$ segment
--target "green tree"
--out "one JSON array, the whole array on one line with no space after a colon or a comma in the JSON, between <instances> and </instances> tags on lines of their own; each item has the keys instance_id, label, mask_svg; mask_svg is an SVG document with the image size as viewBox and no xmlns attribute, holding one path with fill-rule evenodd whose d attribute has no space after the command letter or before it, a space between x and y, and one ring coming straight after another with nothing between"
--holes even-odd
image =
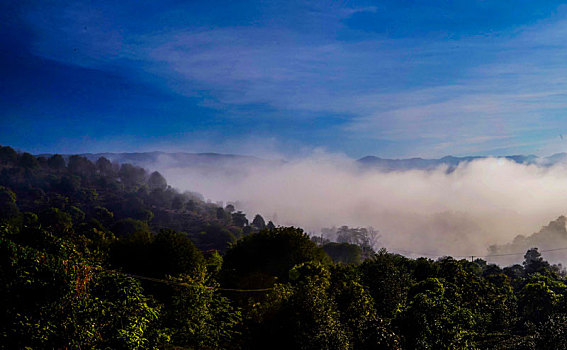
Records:
<instances>
[{"instance_id":1,"label":"green tree","mask_svg":"<svg viewBox=\"0 0 567 350\"><path fill-rule=\"evenodd\" d=\"M344 326L340 321L340 315L335 302L330 294L330 273L324 265L314 262L308 262L296 266L288 272L291 283L286 285L276 284L273 291L267 295L265 303L255 304L251 314L251 326L250 344L246 344L246 348L255 349L275 348L280 349L349 349L350 343Z\"/></svg>"},{"instance_id":2,"label":"green tree","mask_svg":"<svg viewBox=\"0 0 567 350\"><path fill-rule=\"evenodd\" d=\"M0 342L4 348L90 348L141 349L152 348L151 340L148 336L150 324L158 319L159 311L143 293L140 284L134 279L100 269L82 256L75 246L68 241L63 240L44 230L37 231L43 238L46 251L40 250L15 243L8 238L15 234L2 227L3 234L0 238L0 272L2 283L0 287Z\"/></svg>"},{"instance_id":3,"label":"green tree","mask_svg":"<svg viewBox=\"0 0 567 350\"><path fill-rule=\"evenodd\" d=\"M129 218L118 220L112 228L112 231L118 236L128 236L136 232L150 232L149 226L145 222Z\"/></svg>"},{"instance_id":4,"label":"green tree","mask_svg":"<svg viewBox=\"0 0 567 350\"><path fill-rule=\"evenodd\" d=\"M399 337L392 331L384 320L379 317L376 310L374 301L367 288L362 283L361 275L357 267L344 265L335 265L331 267L331 282L329 290L331 296L335 302L340 315L340 321L345 329L350 343L354 349L399 349Z\"/></svg>"},{"instance_id":5,"label":"green tree","mask_svg":"<svg viewBox=\"0 0 567 350\"><path fill-rule=\"evenodd\" d=\"M397 310L405 306L409 289L412 284L412 277L406 267L407 263L407 259L399 255L389 253L385 250L380 250L372 259L368 259L359 267L362 274L362 279L374 301L379 316L386 319L392 318Z\"/></svg>"},{"instance_id":6,"label":"green tree","mask_svg":"<svg viewBox=\"0 0 567 350\"><path fill-rule=\"evenodd\" d=\"M78 223L82 222L85 218L85 213L81 210L78 208L74 206L69 206L71 207L66 208L66 213L70 215L72 219L73 223Z\"/></svg>"},{"instance_id":7,"label":"green tree","mask_svg":"<svg viewBox=\"0 0 567 350\"><path fill-rule=\"evenodd\" d=\"M310 261L329 263L330 259L321 248L317 247L301 229L292 227L281 227L270 231L266 230L244 237L228 250L224 258L223 275L224 280L228 285L243 288L262 288L271 286L276 280L283 281L288 280L288 271L295 265Z\"/></svg>"},{"instance_id":8,"label":"green tree","mask_svg":"<svg viewBox=\"0 0 567 350\"><path fill-rule=\"evenodd\" d=\"M197 273L190 275L180 275L176 277L170 277L169 280L174 283L171 303L167 309L164 319L165 326L170 330L171 344L198 349L224 349L231 348L235 339L239 334L237 327L240 323L242 317L239 309L233 307L227 298L220 295L216 289L219 285L212 280L208 279L202 265Z\"/></svg>"},{"instance_id":9,"label":"green tree","mask_svg":"<svg viewBox=\"0 0 567 350\"><path fill-rule=\"evenodd\" d=\"M205 262L203 255L186 236L173 230L165 229L159 232L155 237L151 249L151 268L154 274L162 277L166 275L177 275L182 274L191 275L201 270Z\"/></svg>"},{"instance_id":10,"label":"green tree","mask_svg":"<svg viewBox=\"0 0 567 350\"><path fill-rule=\"evenodd\" d=\"M206 230L196 237L198 241L200 247L205 250L217 250L223 252L227 250L230 246L236 242L236 238L232 232L231 232L225 227L219 224L210 224L204 229Z\"/></svg>"},{"instance_id":11,"label":"green tree","mask_svg":"<svg viewBox=\"0 0 567 350\"><path fill-rule=\"evenodd\" d=\"M103 224L108 227L113 221L114 217L114 213L106 208L100 206L96 206L94 209L94 214L95 218L101 222Z\"/></svg>"},{"instance_id":12,"label":"green tree","mask_svg":"<svg viewBox=\"0 0 567 350\"><path fill-rule=\"evenodd\" d=\"M323 245L322 248L333 260L335 263L356 264L360 264L361 260L362 249L357 245L346 243L340 243L330 242Z\"/></svg>"},{"instance_id":13,"label":"green tree","mask_svg":"<svg viewBox=\"0 0 567 350\"><path fill-rule=\"evenodd\" d=\"M412 287L408 297L408 305L396 321L404 337L405 347L412 349L464 349L475 348L472 339L474 335L471 331L474 325L474 318L470 311L457 305L447 298L446 289L442 280L435 278L428 278Z\"/></svg>"},{"instance_id":14,"label":"green tree","mask_svg":"<svg viewBox=\"0 0 567 350\"><path fill-rule=\"evenodd\" d=\"M41 224L43 225L43 227L52 229L56 234L60 235L64 235L70 232L73 225L73 222L71 216L60 209L51 207L41 212L39 216Z\"/></svg>"},{"instance_id":15,"label":"green tree","mask_svg":"<svg viewBox=\"0 0 567 350\"><path fill-rule=\"evenodd\" d=\"M548 277L537 274L531 277L519 293L518 304L519 311L524 320L539 324L545 323L554 312L558 306L561 299L561 294L567 292L567 286L561 282L555 281Z\"/></svg>"}]
</instances>

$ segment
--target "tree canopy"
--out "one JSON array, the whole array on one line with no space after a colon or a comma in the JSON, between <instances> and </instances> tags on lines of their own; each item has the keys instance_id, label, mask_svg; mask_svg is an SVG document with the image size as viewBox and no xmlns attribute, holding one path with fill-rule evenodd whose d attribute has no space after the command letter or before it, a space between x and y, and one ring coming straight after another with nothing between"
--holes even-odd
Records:
<instances>
[{"instance_id":1,"label":"tree canopy","mask_svg":"<svg viewBox=\"0 0 567 350\"><path fill-rule=\"evenodd\" d=\"M233 205L212 204L195 192L180 192L168 186L163 176L129 164L113 164L103 157L94 162L83 156L61 156L37 157L0 145L0 345L7 349L46 348L165 349L189 348L204 349L564 349L567 330L567 287L563 267L549 263L535 246L525 251L523 264L501 267L480 259L469 261L446 257L435 260L424 258L411 259L379 248L377 230L343 227L326 230L327 237L310 238L301 228L276 226L271 221L266 225L260 213L249 223L246 214Z\"/></svg>"}]
</instances>

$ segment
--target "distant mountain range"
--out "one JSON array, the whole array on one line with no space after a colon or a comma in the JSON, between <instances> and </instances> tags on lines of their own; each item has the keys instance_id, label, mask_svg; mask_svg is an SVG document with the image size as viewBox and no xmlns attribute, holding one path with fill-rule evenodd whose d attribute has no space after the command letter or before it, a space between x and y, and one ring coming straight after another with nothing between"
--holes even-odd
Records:
<instances>
[{"instance_id":1,"label":"distant mountain range","mask_svg":"<svg viewBox=\"0 0 567 350\"><path fill-rule=\"evenodd\" d=\"M438 159L408 158L410 159L386 159L373 156L367 156L357 160L357 162L367 168L371 168L386 171L415 170L415 169L424 170L431 170L443 166L447 166L449 171L454 170L459 164L481 159L489 158L485 156L478 156L458 157L448 156ZM533 155L518 155L495 157L490 158L505 159L520 164L533 164L544 167L548 167L560 163L567 163L567 153L560 153L547 157L540 157Z\"/></svg>"},{"instance_id":2,"label":"distant mountain range","mask_svg":"<svg viewBox=\"0 0 567 350\"><path fill-rule=\"evenodd\" d=\"M251 156L229 154L209 153L197 153L175 152L171 153L167 152L154 151L152 152L115 153L85 153L79 154L94 162L101 157L108 158L111 162L122 163L128 163L146 168L167 167L214 167L220 165L239 165L276 164L281 162L278 161L267 160ZM39 156L50 156L53 154L41 154ZM65 154L63 158L68 158L71 154Z\"/></svg>"},{"instance_id":3,"label":"distant mountain range","mask_svg":"<svg viewBox=\"0 0 567 350\"><path fill-rule=\"evenodd\" d=\"M154 151L156 152L116 153L90 153L80 154L90 160L95 161L102 156L114 162L121 163L129 163L150 169L157 168L182 168L193 167L214 169L218 167L235 166L273 166L287 163L282 160L268 160L256 157L231 154L207 153L189 153L181 152L171 153ZM448 156L437 159L412 158L404 159L390 159L373 156L366 156L355 161L364 169L375 169L383 171L426 170L431 170L445 165L452 172L459 164L489 157L481 156L474 156L460 157ZM567 153L558 153L548 157L540 157L533 155L517 155L494 157L492 158L506 159L521 164L533 164L544 167L560 163L567 163ZM42 154L39 156L49 156L52 154Z\"/></svg>"}]
</instances>

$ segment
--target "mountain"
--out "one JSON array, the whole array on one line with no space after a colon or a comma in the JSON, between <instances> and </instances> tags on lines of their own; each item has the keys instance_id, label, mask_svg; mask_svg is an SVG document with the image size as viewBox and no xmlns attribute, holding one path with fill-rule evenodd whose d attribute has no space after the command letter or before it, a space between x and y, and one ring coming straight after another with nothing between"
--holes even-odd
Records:
<instances>
[{"instance_id":1,"label":"mountain","mask_svg":"<svg viewBox=\"0 0 567 350\"><path fill-rule=\"evenodd\" d=\"M164 152L155 151L151 152L117 153L85 153L79 154L94 162L100 157L104 157L115 163L128 163L149 169L164 168L197 168L204 171L215 171L223 169L235 169L256 166L264 166L268 167L282 165L287 162L283 160L269 160L251 156L231 154L210 153ZM469 156L461 157L447 156L436 159L413 158L401 159L390 159L373 156L366 156L355 161L364 169L374 169L382 171L427 170L432 170L445 165L448 172L453 171L459 164L490 157L484 156ZM540 157L533 155L517 155L493 157L499 159L507 159L519 164L534 164L539 166L546 167L561 163L567 164L567 153L558 153L548 157ZM41 154L37 156L49 157L53 154ZM64 155L66 159L70 155Z\"/></svg>"},{"instance_id":2,"label":"mountain","mask_svg":"<svg viewBox=\"0 0 567 350\"><path fill-rule=\"evenodd\" d=\"M373 156L366 156L356 161L365 168L386 171L421 170L431 170L443 166L447 166L449 171L454 170L459 164L469 162L474 160L490 158L485 156L476 156L460 157L448 156L437 159L412 158L408 159L386 159ZM567 163L567 153L560 153L547 157L540 157L533 155L517 155L494 157L493 158L510 160L519 164L535 164L541 166L551 166L560 163Z\"/></svg>"},{"instance_id":3,"label":"mountain","mask_svg":"<svg viewBox=\"0 0 567 350\"><path fill-rule=\"evenodd\" d=\"M268 160L250 156L229 154L209 153L198 153L176 152L172 153L166 152L154 151L152 152L114 153L84 153L79 155L83 156L94 162L101 157L104 157L115 163L128 163L145 168L152 169L157 167L178 168L192 167L207 168L213 168L229 166L273 165L281 163L281 161ZM49 157L53 154L40 154L39 156ZM71 155L63 155L65 159Z\"/></svg>"}]
</instances>

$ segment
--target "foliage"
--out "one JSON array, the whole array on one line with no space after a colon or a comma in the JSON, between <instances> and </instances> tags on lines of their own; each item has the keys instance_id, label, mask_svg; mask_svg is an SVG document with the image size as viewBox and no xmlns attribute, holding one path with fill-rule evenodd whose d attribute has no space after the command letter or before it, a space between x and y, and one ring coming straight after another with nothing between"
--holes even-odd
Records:
<instances>
[{"instance_id":1,"label":"foliage","mask_svg":"<svg viewBox=\"0 0 567 350\"><path fill-rule=\"evenodd\" d=\"M18 244L10 239L14 234L11 228L4 228L4 234L0 239L2 281L1 295L3 320L0 333L4 346L11 348L77 348L81 347L98 348L133 349L147 348L151 341L145 336L149 325L159 317L159 307L151 306L151 300L143 294L139 282L131 278L108 272L84 259L72 244L59 239L45 231L40 232L59 253L58 255L48 253Z\"/></svg>"},{"instance_id":2,"label":"foliage","mask_svg":"<svg viewBox=\"0 0 567 350\"><path fill-rule=\"evenodd\" d=\"M216 290L219 284L212 280L208 279L205 270L201 270L192 276L182 275L168 279L177 284L173 286L172 304L167 308L164 323L170 335L172 343L176 345L202 349L204 348L217 349L228 348L231 342L238 334L237 326L241 321L241 312L231 305L229 299L220 295Z\"/></svg>"},{"instance_id":3,"label":"foliage","mask_svg":"<svg viewBox=\"0 0 567 350\"><path fill-rule=\"evenodd\" d=\"M323 245L322 248L331 258L334 262L338 263L353 264L357 264L361 262L361 258L362 250L358 245L347 243L340 243L330 242Z\"/></svg>"},{"instance_id":4,"label":"foliage","mask_svg":"<svg viewBox=\"0 0 567 350\"><path fill-rule=\"evenodd\" d=\"M323 250L316 246L301 229L290 227L282 227L271 230L267 230L245 237L237 242L225 255L222 275L224 281L227 285L242 288L263 288L272 286L277 281L288 281L288 272L294 265L310 261L326 262L330 260Z\"/></svg>"},{"instance_id":5,"label":"foliage","mask_svg":"<svg viewBox=\"0 0 567 350\"><path fill-rule=\"evenodd\" d=\"M473 262L446 257L435 261L425 258L411 259L382 250L374 252L379 236L372 228L335 228L324 231L331 236L312 239L299 228L275 226L257 214L250 224L245 214L233 205L212 204L196 193L178 191L168 186L163 176L129 164L114 164L104 157L94 162L83 156L36 157L0 145L0 348L62 348L141 349L161 348L242 349L564 349L567 326L567 286L559 268L548 263L535 247L526 251L524 263L503 268L479 259ZM333 238L339 243L331 243L325 238Z\"/></svg>"}]
</instances>

